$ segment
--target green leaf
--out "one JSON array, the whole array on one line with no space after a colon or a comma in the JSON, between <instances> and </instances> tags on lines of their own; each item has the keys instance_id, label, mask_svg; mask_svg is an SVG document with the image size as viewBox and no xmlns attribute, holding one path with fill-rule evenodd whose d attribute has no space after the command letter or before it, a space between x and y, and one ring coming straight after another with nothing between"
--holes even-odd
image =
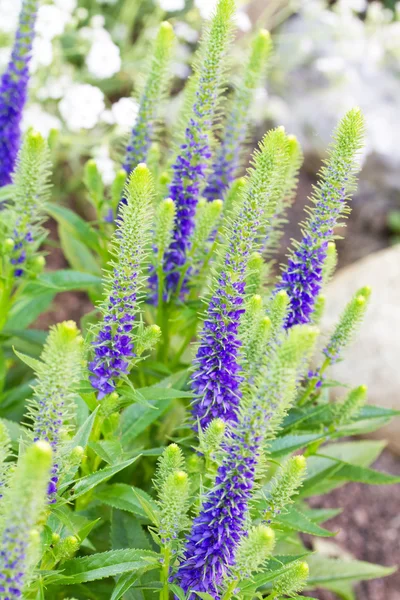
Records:
<instances>
[{"instance_id":1,"label":"green leaf","mask_svg":"<svg viewBox=\"0 0 400 600\"><path fill-rule=\"evenodd\" d=\"M159 401L150 401L148 405L138 404L133 404L123 411L121 415L121 429L122 433L121 440L124 446L131 443L150 425L163 415L169 407L173 399L166 399Z\"/></svg>"},{"instance_id":2,"label":"green leaf","mask_svg":"<svg viewBox=\"0 0 400 600\"><path fill-rule=\"evenodd\" d=\"M26 296L25 295L19 298L11 308L8 319L5 326L6 329L22 329L26 328L40 316L44 312L48 309L54 298L55 292L45 291L34 297Z\"/></svg>"},{"instance_id":3,"label":"green leaf","mask_svg":"<svg viewBox=\"0 0 400 600\"><path fill-rule=\"evenodd\" d=\"M201 592L194 590L190 590L193 592L203 600L215 600L214 597L209 594L205 592Z\"/></svg>"},{"instance_id":4,"label":"green leaf","mask_svg":"<svg viewBox=\"0 0 400 600\"><path fill-rule=\"evenodd\" d=\"M331 457L355 465L367 467L377 459L386 445L386 441L366 441L355 441L331 444L323 446L318 454L320 455Z\"/></svg>"},{"instance_id":5,"label":"green leaf","mask_svg":"<svg viewBox=\"0 0 400 600\"><path fill-rule=\"evenodd\" d=\"M318 587L335 582L367 580L387 576L395 571L396 567L385 567L371 563L354 560L348 560L329 558L314 554L307 559L310 569L310 576L307 583L307 587Z\"/></svg>"},{"instance_id":6,"label":"green leaf","mask_svg":"<svg viewBox=\"0 0 400 600\"><path fill-rule=\"evenodd\" d=\"M132 547L139 549L151 549L151 544L149 536L143 528L140 520L132 514L121 510L114 509L112 512L111 523L111 539L112 549L114 550Z\"/></svg>"},{"instance_id":7,"label":"green leaf","mask_svg":"<svg viewBox=\"0 0 400 600\"><path fill-rule=\"evenodd\" d=\"M298 435L294 434L292 435L288 435L277 438L271 442L268 449L268 453L270 456L277 457L283 456L291 453L298 449L306 447L316 440L324 439L322 434L300 434Z\"/></svg>"},{"instance_id":8,"label":"green leaf","mask_svg":"<svg viewBox=\"0 0 400 600\"><path fill-rule=\"evenodd\" d=\"M347 464L343 464L340 470L336 471L333 478L345 481L350 481L373 485L390 485L400 483L400 476L395 476L368 468Z\"/></svg>"},{"instance_id":9,"label":"green leaf","mask_svg":"<svg viewBox=\"0 0 400 600\"><path fill-rule=\"evenodd\" d=\"M60 226L59 229L59 234L61 246L64 254L70 266L75 270L93 274L96 275L101 275L101 268L91 250L81 241L74 236L65 228Z\"/></svg>"},{"instance_id":10,"label":"green leaf","mask_svg":"<svg viewBox=\"0 0 400 600\"><path fill-rule=\"evenodd\" d=\"M99 236L98 232L94 229L84 220L74 212L67 208L56 204L50 204L46 206L46 212L52 216L63 228L78 239L84 244L96 252L100 252L101 249L98 242Z\"/></svg>"},{"instance_id":11,"label":"green leaf","mask_svg":"<svg viewBox=\"0 0 400 600\"><path fill-rule=\"evenodd\" d=\"M23 362L27 365L35 372L41 371L40 370L42 366L43 368L43 363L40 361L36 359L21 353L14 349L13 350L17 357Z\"/></svg>"},{"instance_id":12,"label":"green leaf","mask_svg":"<svg viewBox=\"0 0 400 600\"><path fill-rule=\"evenodd\" d=\"M122 470L134 463L138 457L134 457L134 458L113 466L107 467L103 469L77 480L73 489L73 493L69 499L73 500L81 496L100 484L109 479ZM64 485L60 486L60 491L66 487L65 483Z\"/></svg>"},{"instance_id":13,"label":"green leaf","mask_svg":"<svg viewBox=\"0 0 400 600\"><path fill-rule=\"evenodd\" d=\"M141 517L146 517L146 513L141 504L139 497L145 500L152 508L154 512L157 512L157 506L150 496L140 489L121 483L117 483L106 486L103 490L99 490L96 494L96 498L103 503L118 509L127 511L135 514Z\"/></svg>"},{"instance_id":14,"label":"green leaf","mask_svg":"<svg viewBox=\"0 0 400 600\"><path fill-rule=\"evenodd\" d=\"M159 567L159 555L152 551L140 549L124 549L100 553L89 556L72 559L63 563L63 574L53 582L59 585L68 585L88 582L118 575L129 572L129 573L153 569Z\"/></svg>"},{"instance_id":15,"label":"green leaf","mask_svg":"<svg viewBox=\"0 0 400 600\"><path fill-rule=\"evenodd\" d=\"M154 503L154 501L150 500L145 496L144 496L142 491L135 488L132 488L137 498L145 513L153 524L158 526L159 522L158 509Z\"/></svg>"},{"instance_id":16,"label":"green leaf","mask_svg":"<svg viewBox=\"0 0 400 600\"><path fill-rule=\"evenodd\" d=\"M123 573L119 579L114 589L110 600L119 600L136 582L139 578L140 574L136 573L128 573Z\"/></svg>"},{"instance_id":17,"label":"green leaf","mask_svg":"<svg viewBox=\"0 0 400 600\"><path fill-rule=\"evenodd\" d=\"M184 591L181 587L173 583L169 585L170 590L174 596L175 596L179 599L177 600L185 600L186 598L185 592Z\"/></svg>"},{"instance_id":18,"label":"green leaf","mask_svg":"<svg viewBox=\"0 0 400 600\"><path fill-rule=\"evenodd\" d=\"M274 517L274 521L281 525L294 531L296 531L322 537L331 537L335 535L335 533L321 527L309 520L305 514L292 507L288 513L279 515L279 517Z\"/></svg>"},{"instance_id":19,"label":"green leaf","mask_svg":"<svg viewBox=\"0 0 400 600\"><path fill-rule=\"evenodd\" d=\"M188 398L192 398L195 396L192 392L157 386L146 387L133 390L127 386L119 388L122 397L127 397L133 401L140 402L144 400L149 401L153 400L158 401L171 399Z\"/></svg>"},{"instance_id":20,"label":"green leaf","mask_svg":"<svg viewBox=\"0 0 400 600\"><path fill-rule=\"evenodd\" d=\"M49 272L44 274L32 283L30 285L28 289L34 293L37 290L41 290L42 288L54 290L55 293L59 293L67 291L82 290L86 290L102 284L102 278L93 274L70 270L57 270L59 271Z\"/></svg>"}]
</instances>

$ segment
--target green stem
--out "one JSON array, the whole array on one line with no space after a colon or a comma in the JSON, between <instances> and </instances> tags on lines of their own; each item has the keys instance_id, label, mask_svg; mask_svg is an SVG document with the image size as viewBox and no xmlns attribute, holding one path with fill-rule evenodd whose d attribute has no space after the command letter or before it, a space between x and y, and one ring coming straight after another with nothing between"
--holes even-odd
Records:
<instances>
[{"instance_id":1,"label":"green stem","mask_svg":"<svg viewBox=\"0 0 400 600\"><path fill-rule=\"evenodd\" d=\"M230 599L233 595L237 585L238 581L237 579L234 579L229 585L226 591L222 597L222 600L230 600Z\"/></svg>"},{"instance_id":2,"label":"green stem","mask_svg":"<svg viewBox=\"0 0 400 600\"><path fill-rule=\"evenodd\" d=\"M168 545L163 548L162 556L163 554L163 562L161 571L160 576L160 580L162 584L162 588L160 592L160 600L169 600L169 572L171 553L170 548Z\"/></svg>"},{"instance_id":3,"label":"green stem","mask_svg":"<svg viewBox=\"0 0 400 600\"><path fill-rule=\"evenodd\" d=\"M300 398L298 402L298 406L304 406L316 388L317 383L320 381L321 377L326 370L330 364L330 359L326 358L319 372L319 377L313 377L310 381L303 394Z\"/></svg>"}]
</instances>

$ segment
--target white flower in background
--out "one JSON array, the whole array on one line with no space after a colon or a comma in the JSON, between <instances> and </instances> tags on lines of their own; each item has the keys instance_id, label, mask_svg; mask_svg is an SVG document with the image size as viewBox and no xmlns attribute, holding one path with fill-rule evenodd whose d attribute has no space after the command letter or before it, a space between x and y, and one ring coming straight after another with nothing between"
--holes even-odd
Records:
<instances>
[{"instance_id":1,"label":"white flower in background","mask_svg":"<svg viewBox=\"0 0 400 600\"><path fill-rule=\"evenodd\" d=\"M46 81L44 86L43 84L37 92L37 98L40 100L45 100L49 99L57 100L63 97L66 92L68 88L72 83L72 78L70 74L65 73L59 77L49 77Z\"/></svg>"},{"instance_id":2,"label":"white flower in background","mask_svg":"<svg viewBox=\"0 0 400 600\"><path fill-rule=\"evenodd\" d=\"M46 139L52 129L61 129L61 121L56 117L44 111L39 104L33 104L28 106L24 111L22 125L22 129L25 131L31 127L40 132Z\"/></svg>"},{"instance_id":3,"label":"white flower in background","mask_svg":"<svg viewBox=\"0 0 400 600\"><path fill-rule=\"evenodd\" d=\"M11 55L11 51L8 47L6 48L0 48L0 72L2 72L7 66Z\"/></svg>"},{"instance_id":4,"label":"white flower in background","mask_svg":"<svg viewBox=\"0 0 400 600\"><path fill-rule=\"evenodd\" d=\"M112 105L111 112L115 123L122 129L128 130L132 128L136 122L138 114L139 109L139 105L134 98L125 97L120 99Z\"/></svg>"},{"instance_id":5,"label":"white flower in background","mask_svg":"<svg viewBox=\"0 0 400 600\"><path fill-rule=\"evenodd\" d=\"M16 28L18 20L19 13L21 8L22 0L0 0L0 32L8 34L13 33Z\"/></svg>"},{"instance_id":6,"label":"white flower in background","mask_svg":"<svg viewBox=\"0 0 400 600\"><path fill-rule=\"evenodd\" d=\"M81 129L92 129L98 122L105 107L103 92L98 88L89 84L73 84L68 89L63 98L59 104L59 111L67 126L72 131L77 131Z\"/></svg>"},{"instance_id":7,"label":"white flower in background","mask_svg":"<svg viewBox=\"0 0 400 600\"><path fill-rule=\"evenodd\" d=\"M107 185L111 185L115 177L116 173L116 168L114 162L110 157L109 148L104 145L99 147L94 156L95 161L98 169L100 173L104 184Z\"/></svg>"},{"instance_id":8,"label":"white flower in background","mask_svg":"<svg viewBox=\"0 0 400 600\"><path fill-rule=\"evenodd\" d=\"M75 10L77 8L78 0L53 0L53 3L64 11L69 13L72 14Z\"/></svg>"},{"instance_id":9,"label":"white flower in background","mask_svg":"<svg viewBox=\"0 0 400 600\"><path fill-rule=\"evenodd\" d=\"M174 29L177 37L189 43L194 43L198 41L199 35L197 31L191 27L186 23L182 21L178 21L175 25Z\"/></svg>"},{"instance_id":10,"label":"white flower in background","mask_svg":"<svg viewBox=\"0 0 400 600\"><path fill-rule=\"evenodd\" d=\"M104 39L94 41L86 58L86 65L90 74L98 79L106 79L111 77L119 71L121 67L121 62L120 49L112 40L110 36L109 36L108 40Z\"/></svg>"},{"instance_id":11,"label":"white flower in background","mask_svg":"<svg viewBox=\"0 0 400 600\"><path fill-rule=\"evenodd\" d=\"M98 14L96 15L95 15L91 18L90 23L91 27L95 28L96 29L100 29L104 28L105 22L105 18L103 15L99 14Z\"/></svg>"},{"instance_id":12,"label":"white flower in background","mask_svg":"<svg viewBox=\"0 0 400 600\"><path fill-rule=\"evenodd\" d=\"M172 12L182 10L185 8L185 0L158 0L158 3L161 9L167 12Z\"/></svg>"},{"instance_id":13,"label":"white flower in background","mask_svg":"<svg viewBox=\"0 0 400 600\"><path fill-rule=\"evenodd\" d=\"M209 19L214 13L217 4L217 0L194 0L194 4L198 9L202 18L207 19Z\"/></svg>"},{"instance_id":14,"label":"white flower in background","mask_svg":"<svg viewBox=\"0 0 400 600\"><path fill-rule=\"evenodd\" d=\"M108 125L113 125L115 124L115 120L112 112L110 109L106 109L101 113L100 120Z\"/></svg>"},{"instance_id":15,"label":"white flower in background","mask_svg":"<svg viewBox=\"0 0 400 600\"><path fill-rule=\"evenodd\" d=\"M38 10L36 26L36 35L50 40L62 34L71 17L70 13L54 5L45 4L41 4Z\"/></svg>"},{"instance_id":16,"label":"white flower in background","mask_svg":"<svg viewBox=\"0 0 400 600\"><path fill-rule=\"evenodd\" d=\"M238 10L235 15L235 21L237 26L240 31L245 32L249 32L252 28L252 24L250 19L248 15L245 11L241 10Z\"/></svg>"},{"instance_id":17,"label":"white flower in background","mask_svg":"<svg viewBox=\"0 0 400 600\"><path fill-rule=\"evenodd\" d=\"M52 63L53 57L53 48L51 40L45 38L39 37L35 37L33 41L32 48L32 58L30 64L30 72L35 73L39 67L48 67Z\"/></svg>"}]
</instances>

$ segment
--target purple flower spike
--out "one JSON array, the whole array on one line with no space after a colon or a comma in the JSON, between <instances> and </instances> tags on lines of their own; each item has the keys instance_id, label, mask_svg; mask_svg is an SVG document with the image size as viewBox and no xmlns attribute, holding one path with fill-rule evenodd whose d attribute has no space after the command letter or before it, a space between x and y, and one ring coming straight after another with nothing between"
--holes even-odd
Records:
<instances>
[{"instance_id":1,"label":"purple flower spike","mask_svg":"<svg viewBox=\"0 0 400 600\"><path fill-rule=\"evenodd\" d=\"M248 423L244 422L237 432L232 435L226 446L223 461L218 470L214 487L206 496L199 516L195 518L190 536L188 537L182 562L177 573L178 584L187 592L191 590L209 593L216 599L220 597L219 588L230 567L234 564L235 551L244 532L248 508L254 485L256 468L259 456L259 448L260 438L256 436L249 442Z\"/></svg>"},{"instance_id":2,"label":"purple flower spike","mask_svg":"<svg viewBox=\"0 0 400 600\"><path fill-rule=\"evenodd\" d=\"M334 231L341 218L349 212L347 202L355 183L355 175L359 167L357 163L357 154L361 147L364 128L363 118L359 109L353 109L347 113L339 124L334 135L334 142L331 147L329 157L320 174L320 183L315 187L311 200L314 205L309 211L309 216L304 224L303 239L296 245L289 258L288 264L275 291L285 290L289 297L289 309L285 327L289 328L297 324L308 323L314 310L315 303L322 286L322 272L327 253L328 243L334 238Z\"/></svg>"},{"instance_id":3,"label":"purple flower spike","mask_svg":"<svg viewBox=\"0 0 400 600\"><path fill-rule=\"evenodd\" d=\"M17 31L10 61L1 79L0 86L0 187L11 183L11 178L20 145L21 134L20 127L23 109L26 102L29 77L29 61L30 61L37 7L37 0L24 0L21 11Z\"/></svg>"}]
</instances>

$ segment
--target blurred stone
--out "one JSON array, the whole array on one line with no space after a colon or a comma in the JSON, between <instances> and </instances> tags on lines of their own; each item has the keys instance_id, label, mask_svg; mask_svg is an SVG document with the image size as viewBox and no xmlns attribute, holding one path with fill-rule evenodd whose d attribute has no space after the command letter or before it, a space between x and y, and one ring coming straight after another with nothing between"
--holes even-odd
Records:
<instances>
[{"instance_id":1,"label":"blurred stone","mask_svg":"<svg viewBox=\"0 0 400 600\"><path fill-rule=\"evenodd\" d=\"M353 294L364 285L369 285L372 289L370 304L366 317L354 341L347 351L343 361L337 364L331 369L330 374L334 380L340 381L353 387L365 383L368 387L368 402L374 405L400 410L400 244L371 255L341 270L329 285L326 292L327 300L326 312L322 324L322 331L326 334L333 329L342 310ZM377 433L378 437L388 439L390 449L400 455L400 419L396 418Z\"/></svg>"}]
</instances>

